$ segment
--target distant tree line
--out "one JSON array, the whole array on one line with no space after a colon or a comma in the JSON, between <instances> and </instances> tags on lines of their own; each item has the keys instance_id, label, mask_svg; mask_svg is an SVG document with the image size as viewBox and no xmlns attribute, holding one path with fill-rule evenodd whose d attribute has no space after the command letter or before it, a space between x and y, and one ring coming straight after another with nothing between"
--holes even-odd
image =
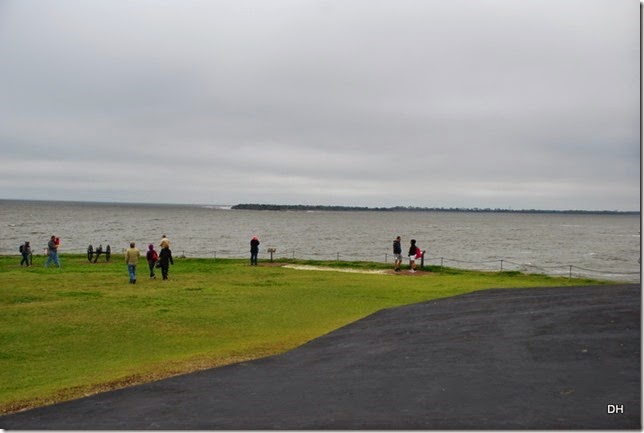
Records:
<instances>
[{"instance_id":1,"label":"distant tree line","mask_svg":"<svg viewBox=\"0 0 644 433\"><path fill-rule=\"evenodd\" d=\"M420 211L425 212L457 212L490 213L512 213L535 214L600 214L612 215L616 214L625 215L640 215L639 211L614 211L604 210L600 211L578 210L553 210L523 209L519 210L496 208L461 208L400 206L390 207L369 207L347 206L304 205L251 204L238 204L231 207L232 209L243 210L286 211L363 211L416 212Z\"/></svg>"}]
</instances>

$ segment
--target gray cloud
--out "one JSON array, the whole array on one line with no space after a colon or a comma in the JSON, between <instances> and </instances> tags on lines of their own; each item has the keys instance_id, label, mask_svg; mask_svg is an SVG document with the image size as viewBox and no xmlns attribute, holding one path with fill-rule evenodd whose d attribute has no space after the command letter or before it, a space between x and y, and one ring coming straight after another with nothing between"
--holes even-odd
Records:
<instances>
[{"instance_id":1,"label":"gray cloud","mask_svg":"<svg viewBox=\"0 0 644 433\"><path fill-rule=\"evenodd\" d=\"M531 0L345 0L97 1L63 0L55 2L3 1L0 13L0 128L1 155L0 197L217 203L264 202L391 206L395 205L634 210L639 208L639 58L639 4L630 0L567 0L554 2Z\"/></svg>"}]
</instances>

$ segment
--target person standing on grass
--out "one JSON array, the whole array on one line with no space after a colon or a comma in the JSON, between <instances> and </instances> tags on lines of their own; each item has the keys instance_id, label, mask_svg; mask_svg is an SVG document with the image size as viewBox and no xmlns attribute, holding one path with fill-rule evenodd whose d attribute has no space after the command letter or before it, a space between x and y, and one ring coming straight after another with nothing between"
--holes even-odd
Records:
<instances>
[{"instance_id":1,"label":"person standing on grass","mask_svg":"<svg viewBox=\"0 0 644 433\"><path fill-rule=\"evenodd\" d=\"M22 262L21 260L20 265L21 267L24 263L28 268L31 264L30 260L32 252L29 241L27 241L21 246L20 251L22 255Z\"/></svg>"},{"instance_id":2,"label":"person standing on grass","mask_svg":"<svg viewBox=\"0 0 644 433\"><path fill-rule=\"evenodd\" d=\"M413 239L410 242L410 248L408 253L410 262L410 272L415 274L416 270L416 265L415 261L422 256L422 252L421 251L416 245L416 241L417 240Z\"/></svg>"},{"instance_id":3,"label":"person standing on grass","mask_svg":"<svg viewBox=\"0 0 644 433\"><path fill-rule=\"evenodd\" d=\"M140 255L140 251L136 247L134 242L130 242L130 248L126 252L125 257L125 261L127 265L130 279L130 284L136 284L136 267L138 263Z\"/></svg>"},{"instance_id":4,"label":"person standing on grass","mask_svg":"<svg viewBox=\"0 0 644 433\"><path fill-rule=\"evenodd\" d=\"M52 235L48 243L47 250L48 248L48 258L45 264L45 267L49 267L50 264L53 263L59 268L61 267L60 262L58 256L58 246L56 243L56 236Z\"/></svg>"},{"instance_id":5,"label":"person standing on grass","mask_svg":"<svg viewBox=\"0 0 644 433\"><path fill-rule=\"evenodd\" d=\"M397 236L393 243L394 266L394 271L397 272L401 272L402 255L401 238L400 236Z\"/></svg>"},{"instance_id":6,"label":"person standing on grass","mask_svg":"<svg viewBox=\"0 0 644 433\"><path fill-rule=\"evenodd\" d=\"M153 244L149 244L149 249L146 255L146 259L147 259L149 266L150 276L151 280L156 278L155 271L156 264L159 258L157 253L154 249L154 245Z\"/></svg>"},{"instance_id":7,"label":"person standing on grass","mask_svg":"<svg viewBox=\"0 0 644 433\"><path fill-rule=\"evenodd\" d=\"M160 250L159 257L160 265L162 273L163 280L168 280L168 273L170 264L174 265L171 251L169 247L165 247Z\"/></svg>"},{"instance_id":8,"label":"person standing on grass","mask_svg":"<svg viewBox=\"0 0 644 433\"><path fill-rule=\"evenodd\" d=\"M257 265L257 260L259 249L260 242L257 236L254 236L250 242L250 248L251 258L250 256L251 265Z\"/></svg>"}]
</instances>

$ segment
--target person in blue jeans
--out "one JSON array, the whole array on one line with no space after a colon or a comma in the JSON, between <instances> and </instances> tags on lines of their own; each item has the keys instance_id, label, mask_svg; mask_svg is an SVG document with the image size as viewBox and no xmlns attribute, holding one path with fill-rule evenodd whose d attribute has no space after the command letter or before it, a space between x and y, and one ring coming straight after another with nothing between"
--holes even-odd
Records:
<instances>
[{"instance_id":1,"label":"person in blue jeans","mask_svg":"<svg viewBox=\"0 0 644 433\"><path fill-rule=\"evenodd\" d=\"M53 262L59 269L61 267L57 252L56 236L52 235L48 243L48 258L44 266L47 267Z\"/></svg>"},{"instance_id":2,"label":"person in blue jeans","mask_svg":"<svg viewBox=\"0 0 644 433\"><path fill-rule=\"evenodd\" d=\"M130 279L130 284L136 284L136 267L138 263L140 255L140 251L135 247L135 243L131 242L130 247L126 252L125 256L125 260L127 265Z\"/></svg>"}]
</instances>

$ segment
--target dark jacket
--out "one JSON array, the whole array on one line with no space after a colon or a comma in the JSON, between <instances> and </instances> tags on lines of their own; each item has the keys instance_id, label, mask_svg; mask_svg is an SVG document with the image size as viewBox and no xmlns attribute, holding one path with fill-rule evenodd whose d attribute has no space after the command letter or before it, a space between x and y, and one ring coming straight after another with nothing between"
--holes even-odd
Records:
<instances>
[{"instance_id":1,"label":"dark jacket","mask_svg":"<svg viewBox=\"0 0 644 433\"><path fill-rule=\"evenodd\" d=\"M402 254L402 250L400 241L396 240L394 240L393 243L393 253L396 254Z\"/></svg>"},{"instance_id":2,"label":"dark jacket","mask_svg":"<svg viewBox=\"0 0 644 433\"><path fill-rule=\"evenodd\" d=\"M161 267L169 267L169 263L173 265L175 265L174 264L171 251L169 248L162 248L159 254L159 260L161 264Z\"/></svg>"},{"instance_id":3,"label":"dark jacket","mask_svg":"<svg viewBox=\"0 0 644 433\"><path fill-rule=\"evenodd\" d=\"M250 252L252 253L256 253L258 252L260 243L259 240L255 239L254 239L250 241Z\"/></svg>"}]
</instances>

